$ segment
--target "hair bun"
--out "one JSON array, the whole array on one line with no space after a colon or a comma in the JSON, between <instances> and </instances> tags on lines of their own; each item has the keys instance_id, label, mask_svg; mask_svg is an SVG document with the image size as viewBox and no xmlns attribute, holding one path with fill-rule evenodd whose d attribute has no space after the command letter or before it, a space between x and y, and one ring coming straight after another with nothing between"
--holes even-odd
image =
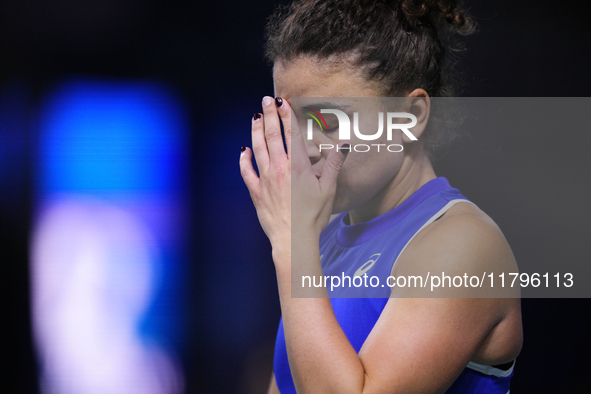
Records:
<instances>
[{"instance_id":1,"label":"hair bun","mask_svg":"<svg viewBox=\"0 0 591 394\"><path fill-rule=\"evenodd\" d=\"M444 20L452 29L461 34L469 34L475 31L475 23L462 8L459 0L397 0L398 5L409 21L413 20L416 22L411 25L428 25L440 20Z\"/></svg>"}]
</instances>

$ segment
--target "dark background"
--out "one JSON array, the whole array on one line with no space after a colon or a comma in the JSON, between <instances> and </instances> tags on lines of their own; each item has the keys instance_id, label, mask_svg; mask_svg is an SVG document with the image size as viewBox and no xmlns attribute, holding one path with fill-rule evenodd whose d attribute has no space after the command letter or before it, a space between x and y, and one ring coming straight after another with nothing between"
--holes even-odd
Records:
<instances>
[{"instance_id":1,"label":"dark background","mask_svg":"<svg viewBox=\"0 0 591 394\"><path fill-rule=\"evenodd\" d=\"M274 94L270 66L263 61L262 50L265 21L277 2L200 1L56 1L6 0L0 3L0 258L5 285L2 359L3 365L0 389L3 393L36 393L38 385L36 360L30 337L28 250L33 201L37 115L41 99L55 84L82 76L110 80L153 80L171 87L186 104L191 116L191 273L188 277L186 344L181 350L189 393L256 393L268 380L273 340L280 312L269 245L259 227L248 193L238 173L239 146L250 145L250 116L260 110L261 97ZM538 135L535 130L523 130L508 149L507 135L470 136L459 142L436 165L436 169L495 219L512 245L518 261L525 259L568 259L589 263L588 231L582 217L589 217L589 130L560 130L564 135ZM546 96L585 97L591 92L590 23L576 1L501 1L468 3L481 28L478 33L465 39L468 50L457 68L465 83L464 96ZM591 392L586 382L589 365L589 299L523 299L525 341L512 384L512 393Z\"/></svg>"}]
</instances>

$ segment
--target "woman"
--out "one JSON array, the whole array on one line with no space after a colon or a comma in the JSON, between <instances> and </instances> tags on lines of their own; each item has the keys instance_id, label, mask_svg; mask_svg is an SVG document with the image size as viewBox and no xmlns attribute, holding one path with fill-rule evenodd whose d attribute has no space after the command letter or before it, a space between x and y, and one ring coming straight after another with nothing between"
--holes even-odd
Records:
<instances>
[{"instance_id":1,"label":"woman","mask_svg":"<svg viewBox=\"0 0 591 394\"><path fill-rule=\"evenodd\" d=\"M513 255L502 233L490 218L434 172L429 157L435 148L450 137L427 126L433 97L450 95L443 47L437 29L438 21L465 34L472 24L455 0L399 1L309 0L293 3L288 10L271 20L266 53L273 63L275 98L263 97L263 110L252 118L252 150L243 146L240 158L241 173L253 199L261 225L270 240L277 275L282 317L278 332L270 393L508 393L514 362L522 346L520 298L442 298L426 297L410 287L390 287L391 296L369 298L333 297L326 287L308 289L307 298L291 297L303 276L320 276L342 271L353 278L374 269L382 280L428 272L471 277L486 273L518 272ZM360 105L380 97L404 97L406 110L415 115L416 122L408 134L399 129L387 138L384 132L375 142L402 146L400 153L364 152L352 149L363 140L356 134L344 142L323 118L309 136L295 117L311 108L299 105L300 98L351 98L358 98ZM362 254L378 246L381 253ZM281 133L281 123L285 132L286 153ZM259 172L258 176L252 164L253 153ZM330 215L341 213L329 223Z\"/></svg>"}]
</instances>

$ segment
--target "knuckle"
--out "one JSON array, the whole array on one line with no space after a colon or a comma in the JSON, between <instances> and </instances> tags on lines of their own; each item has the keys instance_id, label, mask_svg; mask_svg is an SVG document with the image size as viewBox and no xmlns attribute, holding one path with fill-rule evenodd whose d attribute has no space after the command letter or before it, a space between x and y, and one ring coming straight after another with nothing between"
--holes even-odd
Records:
<instances>
[{"instance_id":1,"label":"knuckle","mask_svg":"<svg viewBox=\"0 0 591 394\"><path fill-rule=\"evenodd\" d=\"M343 164L341 160L338 160L333 158L332 160L328 160L327 164L331 170L338 172L341 169L342 165Z\"/></svg>"},{"instance_id":2,"label":"knuckle","mask_svg":"<svg viewBox=\"0 0 591 394\"><path fill-rule=\"evenodd\" d=\"M275 113L275 114L279 113L277 111L277 109L274 103L270 104L272 105L263 106L262 110L264 115L270 115Z\"/></svg>"},{"instance_id":3,"label":"knuckle","mask_svg":"<svg viewBox=\"0 0 591 394\"><path fill-rule=\"evenodd\" d=\"M249 170L245 167L242 167L240 170L241 177L247 179L250 174Z\"/></svg>"},{"instance_id":4,"label":"knuckle","mask_svg":"<svg viewBox=\"0 0 591 394\"><path fill-rule=\"evenodd\" d=\"M273 127L268 129L267 129L265 133L268 140L274 140L281 139L281 132L279 128Z\"/></svg>"},{"instance_id":5,"label":"knuckle","mask_svg":"<svg viewBox=\"0 0 591 394\"><path fill-rule=\"evenodd\" d=\"M275 166L275 174L276 178L281 179L285 178L286 174L286 169L283 165L279 165L279 164Z\"/></svg>"},{"instance_id":6,"label":"knuckle","mask_svg":"<svg viewBox=\"0 0 591 394\"><path fill-rule=\"evenodd\" d=\"M262 145L263 144L259 144L253 147L253 151L256 157L261 157L266 151L266 146Z\"/></svg>"}]
</instances>

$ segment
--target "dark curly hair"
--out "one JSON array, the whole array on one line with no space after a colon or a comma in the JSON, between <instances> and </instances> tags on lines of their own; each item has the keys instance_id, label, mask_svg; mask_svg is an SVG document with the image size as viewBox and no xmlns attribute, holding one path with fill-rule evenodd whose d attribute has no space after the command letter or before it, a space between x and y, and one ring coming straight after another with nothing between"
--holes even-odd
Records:
<instances>
[{"instance_id":1,"label":"dark curly hair","mask_svg":"<svg viewBox=\"0 0 591 394\"><path fill-rule=\"evenodd\" d=\"M452 65L446 53L446 46L453 52L464 49L456 42L452 42L452 33L469 34L475 30L476 24L460 5L460 0L297 0L289 5L279 6L269 20L266 35L265 56L271 63L286 62L298 56L311 56L318 60L336 63L345 62L361 70L367 80L379 86L380 94L385 97L405 96L416 88L422 88L432 97L453 97L456 82L451 79L449 70ZM443 136L426 129L423 140L428 153L453 139L452 135Z\"/></svg>"}]
</instances>

